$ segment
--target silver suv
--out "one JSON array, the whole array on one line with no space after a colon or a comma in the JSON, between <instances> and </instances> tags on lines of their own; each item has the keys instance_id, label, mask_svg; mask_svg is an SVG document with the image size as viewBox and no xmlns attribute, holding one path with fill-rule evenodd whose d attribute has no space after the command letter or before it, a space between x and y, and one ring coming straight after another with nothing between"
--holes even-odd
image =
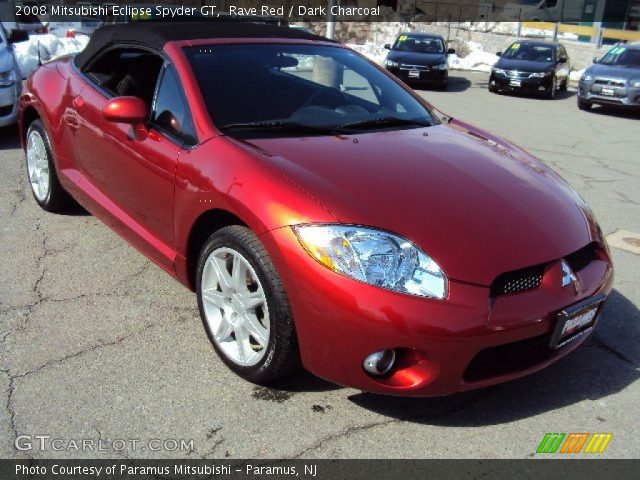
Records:
<instances>
[{"instance_id":1,"label":"silver suv","mask_svg":"<svg viewBox=\"0 0 640 480\"><path fill-rule=\"evenodd\" d=\"M578 95L578 107L582 110L588 110L594 104L616 105L639 108L640 104L640 44L630 44L628 45L617 45L612 48L600 59L594 59L594 63L586 69L579 82Z\"/></svg>"}]
</instances>

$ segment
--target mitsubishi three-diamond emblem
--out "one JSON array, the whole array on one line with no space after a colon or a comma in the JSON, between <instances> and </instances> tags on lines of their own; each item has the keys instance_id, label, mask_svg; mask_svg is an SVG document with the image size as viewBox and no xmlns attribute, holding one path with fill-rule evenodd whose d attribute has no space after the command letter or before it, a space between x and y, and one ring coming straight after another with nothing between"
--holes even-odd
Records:
<instances>
[{"instance_id":1,"label":"mitsubishi three-diamond emblem","mask_svg":"<svg viewBox=\"0 0 640 480\"><path fill-rule=\"evenodd\" d=\"M569 284L573 285L576 296L579 292L580 282L575 274L571 268L564 259L561 262L561 266L563 274L562 278L561 283L563 287L569 285Z\"/></svg>"}]
</instances>

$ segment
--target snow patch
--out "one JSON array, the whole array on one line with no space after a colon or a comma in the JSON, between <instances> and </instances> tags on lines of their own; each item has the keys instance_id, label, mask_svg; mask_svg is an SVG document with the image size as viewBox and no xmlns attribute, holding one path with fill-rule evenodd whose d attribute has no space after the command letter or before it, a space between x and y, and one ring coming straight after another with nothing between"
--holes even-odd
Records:
<instances>
[{"instance_id":1,"label":"snow patch","mask_svg":"<svg viewBox=\"0 0 640 480\"><path fill-rule=\"evenodd\" d=\"M498 61L499 57L496 55L491 53L485 52L481 44L471 41L467 41L466 43L470 50L470 54L464 57L459 57L455 54L449 56L449 69L486 72L490 72L494 64Z\"/></svg>"},{"instance_id":2,"label":"snow patch","mask_svg":"<svg viewBox=\"0 0 640 480\"><path fill-rule=\"evenodd\" d=\"M28 41L16 43L14 46L15 57L23 77L27 78L38 66L39 61L43 63L49 61L54 60L65 55L77 53L85 48L90 38L85 35L78 35L74 38L60 38L50 34L43 35L31 35Z\"/></svg>"},{"instance_id":3,"label":"snow patch","mask_svg":"<svg viewBox=\"0 0 640 480\"><path fill-rule=\"evenodd\" d=\"M381 65L383 64L388 52L388 51L381 46L373 43L368 42L365 44L347 44L347 48L348 47L354 50L363 55L372 61Z\"/></svg>"}]
</instances>

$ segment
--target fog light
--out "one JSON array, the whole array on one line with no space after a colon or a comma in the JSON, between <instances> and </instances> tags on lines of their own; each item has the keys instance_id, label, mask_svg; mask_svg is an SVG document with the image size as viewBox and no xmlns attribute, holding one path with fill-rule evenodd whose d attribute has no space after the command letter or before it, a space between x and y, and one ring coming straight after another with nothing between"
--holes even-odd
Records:
<instances>
[{"instance_id":1,"label":"fog light","mask_svg":"<svg viewBox=\"0 0 640 480\"><path fill-rule=\"evenodd\" d=\"M372 375L376 375L377 376L387 374L393 367L395 362L396 356L395 350L391 349L385 349L371 354L366 357L363 363L363 367L366 372Z\"/></svg>"}]
</instances>

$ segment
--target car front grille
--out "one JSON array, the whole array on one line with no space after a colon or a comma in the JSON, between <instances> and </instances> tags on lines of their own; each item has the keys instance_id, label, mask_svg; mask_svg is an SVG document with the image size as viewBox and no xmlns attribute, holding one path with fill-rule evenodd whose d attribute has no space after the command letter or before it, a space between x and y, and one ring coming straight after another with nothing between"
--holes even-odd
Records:
<instances>
[{"instance_id":1,"label":"car front grille","mask_svg":"<svg viewBox=\"0 0 640 480\"><path fill-rule=\"evenodd\" d=\"M507 344L487 348L479 352L472 360L463 374L463 381L470 383L479 382L529 369L554 357L557 353L548 346L551 339L551 334L547 333L543 335Z\"/></svg>"},{"instance_id":2,"label":"car front grille","mask_svg":"<svg viewBox=\"0 0 640 480\"><path fill-rule=\"evenodd\" d=\"M427 71L431 68L429 66L421 65L400 64L399 68L405 70L416 70Z\"/></svg>"},{"instance_id":3,"label":"car front grille","mask_svg":"<svg viewBox=\"0 0 640 480\"><path fill-rule=\"evenodd\" d=\"M490 293L491 297L495 297L513 294L535 289L539 287L542 281L546 267L553 262L549 262L500 274L492 283L490 287ZM564 258L574 272L578 272L598 258L600 247L597 242L592 242L587 245L565 257Z\"/></svg>"},{"instance_id":4,"label":"car front grille","mask_svg":"<svg viewBox=\"0 0 640 480\"><path fill-rule=\"evenodd\" d=\"M546 264L541 264L535 266L526 268L504 273L496 277L490 288L490 295L493 297L517 293L537 288L541 283Z\"/></svg>"},{"instance_id":5,"label":"car front grille","mask_svg":"<svg viewBox=\"0 0 640 480\"><path fill-rule=\"evenodd\" d=\"M507 70L505 73L509 78L524 79L530 78L531 74L532 73L513 70Z\"/></svg>"},{"instance_id":6,"label":"car front grille","mask_svg":"<svg viewBox=\"0 0 640 480\"><path fill-rule=\"evenodd\" d=\"M602 79L598 78L597 78L594 80L594 84L606 86L620 87L624 87L627 83L623 80Z\"/></svg>"}]
</instances>

